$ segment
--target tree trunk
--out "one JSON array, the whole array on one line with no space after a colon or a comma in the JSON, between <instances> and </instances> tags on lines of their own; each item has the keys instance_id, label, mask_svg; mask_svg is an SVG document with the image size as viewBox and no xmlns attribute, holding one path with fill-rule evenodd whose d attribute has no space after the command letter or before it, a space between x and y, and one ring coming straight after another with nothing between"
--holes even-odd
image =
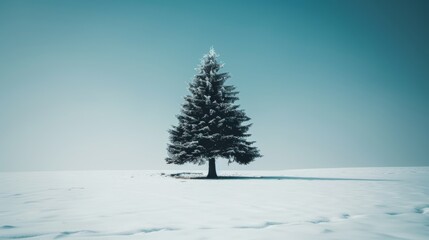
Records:
<instances>
[{"instance_id":1,"label":"tree trunk","mask_svg":"<svg viewBox=\"0 0 429 240\"><path fill-rule=\"evenodd\" d=\"M207 178L214 179L214 178L218 178L216 171L215 158L210 158L209 161L209 169L208 173Z\"/></svg>"}]
</instances>

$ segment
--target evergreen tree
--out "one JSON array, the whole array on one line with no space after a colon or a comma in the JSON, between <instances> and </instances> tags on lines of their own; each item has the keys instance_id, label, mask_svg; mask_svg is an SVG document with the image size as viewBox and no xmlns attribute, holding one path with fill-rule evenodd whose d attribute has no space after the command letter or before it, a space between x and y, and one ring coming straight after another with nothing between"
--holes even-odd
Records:
<instances>
[{"instance_id":1,"label":"evergreen tree","mask_svg":"<svg viewBox=\"0 0 429 240\"><path fill-rule=\"evenodd\" d=\"M168 164L183 164L187 162L191 162L200 165L209 162L209 167L208 178L217 178L215 163L216 158L223 158L228 159L228 163L235 162L242 164L248 164L256 158L261 156L258 149L252 146L254 142L245 140L250 136L247 132L251 124L244 124L251 119L245 115L244 110L239 109L239 105L234 104L238 97L234 86L228 85L224 85L225 81L229 78L229 74L219 72L223 65L216 60L218 56L212 47L208 54L204 55L197 69L197 73L192 81L189 85L190 94L185 97L185 102L181 111L181 114L177 116L179 122L177 126L174 126L169 130L171 143L168 146L168 156L166 160Z\"/></svg>"}]
</instances>

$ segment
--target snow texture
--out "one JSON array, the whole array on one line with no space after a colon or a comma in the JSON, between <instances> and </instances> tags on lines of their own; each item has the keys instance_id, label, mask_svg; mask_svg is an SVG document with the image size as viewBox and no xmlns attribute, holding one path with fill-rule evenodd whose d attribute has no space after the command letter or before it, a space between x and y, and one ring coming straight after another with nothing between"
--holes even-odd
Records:
<instances>
[{"instance_id":1,"label":"snow texture","mask_svg":"<svg viewBox=\"0 0 429 240\"><path fill-rule=\"evenodd\" d=\"M220 176L229 176L216 180L201 179L205 174L197 172L183 173L171 171L113 171L35 172L0 173L0 239L280 239L429 239L429 167L402 168L317 169L278 171L237 171L221 172Z\"/></svg>"}]
</instances>

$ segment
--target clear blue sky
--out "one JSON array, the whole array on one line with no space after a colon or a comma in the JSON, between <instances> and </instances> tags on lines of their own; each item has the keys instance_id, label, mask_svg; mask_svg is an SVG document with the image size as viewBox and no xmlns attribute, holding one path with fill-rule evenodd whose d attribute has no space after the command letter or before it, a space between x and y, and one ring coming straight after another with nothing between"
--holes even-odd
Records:
<instances>
[{"instance_id":1,"label":"clear blue sky","mask_svg":"<svg viewBox=\"0 0 429 240\"><path fill-rule=\"evenodd\" d=\"M180 167L165 164L167 131L176 120L187 86L202 55L214 46L232 77L229 82L240 90L240 103L254 123L251 132L264 157L245 167L221 164L220 169L285 169L290 168L429 165L429 1L423 1L214 1L9 1L1 0L0 5L0 171L100 169L196 169L191 164Z\"/></svg>"}]
</instances>

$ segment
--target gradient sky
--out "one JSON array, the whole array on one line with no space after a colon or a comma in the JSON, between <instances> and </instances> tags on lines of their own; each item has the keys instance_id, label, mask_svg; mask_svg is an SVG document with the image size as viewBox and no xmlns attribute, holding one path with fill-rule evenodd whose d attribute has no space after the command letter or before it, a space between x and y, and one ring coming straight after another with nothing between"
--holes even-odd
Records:
<instances>
[{"instance_id":1,"label":"gradient sky","mask_svg":"<svg viewBox=\"0 0 429 240\"><path fill-rule=\"evenodd\" d=\"M165 164L168 129L174 124L189 83L195 73L194 69L203 55L214 45L232 78L228 81L239 89L241 105L252 119L252 136L264 157L245 167L232 164L228 167L221 159L217 169L281 169L296 168L429 165L429 1L342 1L104 1L10 1L0 0L0 171L123 169L204 169L208 166L173 166Z\"/></svg>"}]
</instances>

